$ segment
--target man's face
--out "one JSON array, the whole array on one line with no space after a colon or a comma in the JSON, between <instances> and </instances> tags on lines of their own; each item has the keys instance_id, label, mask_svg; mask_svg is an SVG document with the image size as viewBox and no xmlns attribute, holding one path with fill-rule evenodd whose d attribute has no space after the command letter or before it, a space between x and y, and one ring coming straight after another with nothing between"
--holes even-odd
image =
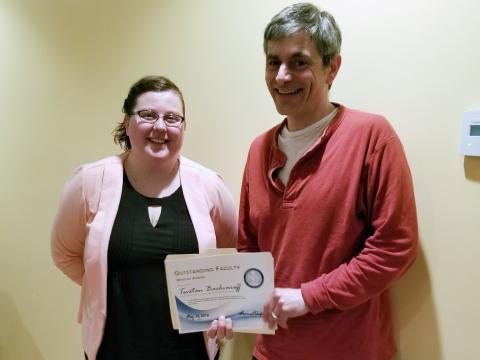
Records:
<instances>
[{"instance_id":1,"label":"man's face","mask_svg":"<svg viewBox=\"0 0 480 360\"><path fill-rule=\"evenodd\" d=\"M329 85L331 85L340 65L340 57L334 59L329 67L324 67L322 59L308 35L304 33L298 33L279 40L269 41L267 46L265 80L278 112L288 117L289 121L309 122L319 120L324 114L325 107L329 105L328 95Z\"/></svg>"}]
</instances>

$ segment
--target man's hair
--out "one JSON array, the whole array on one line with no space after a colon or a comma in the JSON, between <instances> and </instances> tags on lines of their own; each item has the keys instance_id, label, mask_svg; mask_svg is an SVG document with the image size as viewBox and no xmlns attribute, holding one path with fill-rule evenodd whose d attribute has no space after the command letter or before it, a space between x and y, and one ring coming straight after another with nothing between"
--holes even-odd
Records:
<instances>
[{"instance_id":1,"label":"man's hair","mask_svg":"<svg viewBox=\"0 0 480 360\"><path fill-rule=\"evenodd\" d=\"M185 116L185 105L183 95L177 85L167 78L163 76L153 75L155 76L147 76L142 78L132 85L130 89L127 97L124 101L122 109L122 112L128 115L132 115L134 107L136 106L136 99L143 94L151 91L156 92L173 91L177 93L182 103L183 116ZM114 139L115 143L120 145L122 149L129 151L131 148L131 143L126 133L126 129L122 120L116 127L113 132Z\"/></svg>"},{"instance_id":2,"label":"man's hair","mask_svg":"<svg viewBox=\"0 0 480 360\"><path fill-rule=\"evenodd\" d=\"M298 3L285 8L273 17L265 29L264 34L264 52L267 53L268 42L274 40L280 40L291 35L303 32L309 35L317 50L322 59L324 67L329 66L333 58L340 53L341 43L341 32L333 16L329 13L321 10L315 6L309 3Z\"/></svg>"}]
</instances>

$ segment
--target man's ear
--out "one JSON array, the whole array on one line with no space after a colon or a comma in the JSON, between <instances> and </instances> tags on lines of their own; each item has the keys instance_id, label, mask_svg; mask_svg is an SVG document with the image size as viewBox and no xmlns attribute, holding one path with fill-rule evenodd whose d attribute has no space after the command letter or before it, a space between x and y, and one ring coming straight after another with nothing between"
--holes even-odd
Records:
<instances>
[{"instance_id":1,"label":"man's ear","mask_svg":"<svg viewBox=\"0 0 480 360\"><path fill-rule=\"evenodd\" d=\"M329 73L327 77L327 81L330 89L336 76L340 68L342 60L340 54L337 54L331 61L330 65L329 66Z\"/></svg>"}]
</instances>

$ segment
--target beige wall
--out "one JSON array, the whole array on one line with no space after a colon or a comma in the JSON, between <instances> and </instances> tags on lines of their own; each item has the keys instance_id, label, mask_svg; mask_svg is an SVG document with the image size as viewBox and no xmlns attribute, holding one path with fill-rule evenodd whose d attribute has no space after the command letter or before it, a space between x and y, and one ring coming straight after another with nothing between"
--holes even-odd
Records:
<instances>
[{"instance_id":1,"label":"beige wall","mask_svg":"<svg viewBox=\"0 0 480 360\"><path fill-rule=\"evenodd\" d=\"M246 152L253 137L280 120L263 83L262 31L271 16L290 2L269 0L142 1L112 0L0 0L0 162L1 166L0 209L0 359L31 360L81 359L80 330L75 321L79 290L52 266L49 251L49 229L63 183L76 165L120 151L113 144L110 133L116 121L121 119L120 109L128 87L142 75L154 73L167 74L183 89L187 104L188 126L183 153L221 172L237 200ZM480 251L478 219L480 206L480 158L465 158L458 153L461 118L465 110L480 106L480 32L477 27L480 4L477 0L325 1L317 3L335 15L343 31L343 65L331 95L331 99L350 106L384 114L389 118L402 138L414 176L423 250L415 266L393 291L400 360L442 359L479 360L478 334L480 293L477 261Z\"/></svg>"}]
</instances>

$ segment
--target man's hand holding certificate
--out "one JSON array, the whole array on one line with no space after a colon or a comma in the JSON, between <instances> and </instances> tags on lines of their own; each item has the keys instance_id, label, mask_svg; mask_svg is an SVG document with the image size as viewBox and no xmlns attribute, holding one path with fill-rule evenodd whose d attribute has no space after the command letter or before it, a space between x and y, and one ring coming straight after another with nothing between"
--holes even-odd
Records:
<instances>
[{"instance_id":1,"label":"man's hand holding certificate","mask_svg":"<svg viewBox=\"0 0 480 360\"><path fill-rule=\"evenodd\" d=\"M171 313L173 326L178 329L180 333L185 333L208 330L212 321L222 316L232 319L234 332L275 333L262 318L264 304L272 293L274 284L273 275L273 260L271 254L267 252L253 253L230 253L203 255L198 254L188 255L169 255L165 261L165 265L169 295Z\"/></svg>"}]
</instances>

